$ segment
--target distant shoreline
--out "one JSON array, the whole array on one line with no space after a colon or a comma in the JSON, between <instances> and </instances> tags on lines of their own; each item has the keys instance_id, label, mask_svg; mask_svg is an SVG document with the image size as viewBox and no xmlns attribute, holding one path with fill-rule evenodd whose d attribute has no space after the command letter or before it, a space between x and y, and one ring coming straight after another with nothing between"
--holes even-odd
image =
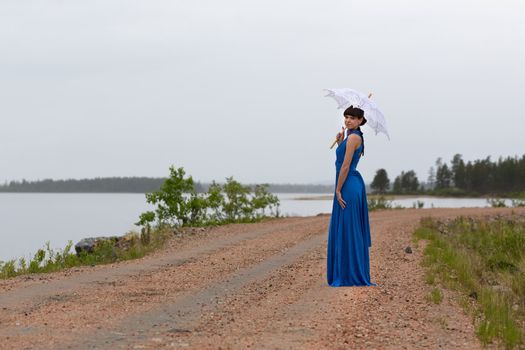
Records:
<instances>
[{"instance_id":1,"label":"distant shoreline","mask_svg":"<svg viewBox=\"0 0 525 350\"><path fill-rule=\"evenodd\" d=\"M167 178L131 177L109 177L105 178L56 180L50 179L31 181L22 180L6 182L0 185L0 193L148 193L158 191ZM314 184L292 184L288 183L278 184L265 183L268 184L268 191L272 193L316 193L325 194L334 191L334 185ZM194 187L197 193L202 193L207 192L211 183L196 181L194 179ZM256 184L252 183L242 184L254 188ZM224 182L216 182L220 185Z\"/></svg>"},{"instance_id":2,"label":"distant shoreline","mask_svg":"<svg viewBox=\"0 0 525 350\"><path fill-rule=\"evenodd\" d=\"M482 199L487 198L491 198L490 196L472 197L468 196L462 197L442 196L423 194L418 195L384 195L383 197L387 200L391 200L408 199L425 197L438 198L455 198L459 199L464 198L478 198ZM324 194L326 195L312 196L308 196L300 197L302 196L292 198L290 199L297 200L329 200L333 199L333 195ZM380 195L372 194L367 194L368 199L375 199L381 196Z\"/></svg>"}]
</instances>

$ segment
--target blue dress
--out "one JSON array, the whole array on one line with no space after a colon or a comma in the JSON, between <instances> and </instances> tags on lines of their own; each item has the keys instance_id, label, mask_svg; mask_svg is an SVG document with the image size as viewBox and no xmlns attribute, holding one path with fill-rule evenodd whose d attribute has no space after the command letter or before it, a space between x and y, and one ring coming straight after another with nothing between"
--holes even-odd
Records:
<instances>
[{"instance_id":1,"label":"blue dress","mask_svg":"<svg viewBox=\"0 0 525 350\"><path fill-rule=\"evenodd\" d=\"M364 180L356 169L361 153L364 148L364 140L361 130L348 130L346 139L336 148L336 186L345 155L348 136L353 133L362 137L362 144L354 151L348 175L341 189L341 195L346 204L345 209L341 208L334 191L333 207L329 227L327 259L327 282L331 287L346 286L376 286L370 280L369 248L371 244L367 199Z\"/></svg>"}]
</instances>

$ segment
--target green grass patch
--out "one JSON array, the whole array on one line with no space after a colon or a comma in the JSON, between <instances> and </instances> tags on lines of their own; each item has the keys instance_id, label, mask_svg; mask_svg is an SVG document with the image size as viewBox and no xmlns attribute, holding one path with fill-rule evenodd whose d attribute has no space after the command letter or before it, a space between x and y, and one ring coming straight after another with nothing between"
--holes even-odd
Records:
<instances>
[{"instance_id":1,"label":"green grass patch","mask_svg":"<svg viewBox=\"0 0 525 350\"><path fill-rule=\"evenodd\" d=\"M423 218L418 229L414 233L415 240L427 240L422 263L425 267L425 282L433 287L428 296L428 300L435 303L441 302L442 294L437 285L458 291L460 296L459 302L476 320L476 334L485 345L497 341L502 343L508 349L521 348L525 346L525 219L513 214L512 216L477 219L462 217L443 222L430 218Z\"/></svg>"}]
</instances>

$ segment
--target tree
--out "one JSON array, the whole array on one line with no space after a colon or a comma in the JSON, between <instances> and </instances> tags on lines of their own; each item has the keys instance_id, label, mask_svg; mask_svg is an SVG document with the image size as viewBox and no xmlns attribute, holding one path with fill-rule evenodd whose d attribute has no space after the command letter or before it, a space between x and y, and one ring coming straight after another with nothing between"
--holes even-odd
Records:
<instances>
[{"instance_id":1,"label":"tree","mask_svg":"<svg viewBox=\"0 0 525 350\"><path fill-rule=\"evenodd\" d=\"M402 194L417 193L419 186L419 182L417 177L414 171L412 170L406 172L402 171L400 175L395 179L394 184L394 192Z\"/></svg>"},{"instance_id":2,"label":"tree","mask_svg":"<svg viewBox=\"0 0 525 350\"><path fill-rule=\"evenodd\" d=\"M383 194L390 188L390 181L388 177L387 173L385 169L378 169L374 178L371 184L371 187L376 193Z\"/></svg>"},{"instance_id":3,"label":"tree","mask_svg":"<svg viewBox=\"0 0 525 350\"><path fill-rule=\"evenodd\" d=\"M442 189L451 187L452 175L453 175L446 163L442 163L441 157L440 159L439 157L436 162L436 184L435 188L438 189Z\"/></svg>"},{"instance_id":4,"label":"tree","mask_svg":"<svg viewBox=\"0 0 525 350\"><path fill-rule=\"evenodd\" d=\"M433 166L431 166L428 173L427 183L428 183L430 189L434 189L435 185L436 175L435 170Z\"/></svg>"},{"instance_id":5,"label":"tree","mask_svg":"<svg viewBox=\"0 0 525 350\"><path fill-rule=\"evenodd\" d=\"M462 158L461 154L455 154L451 162L451 166L452 178L455 188L456 187L460 189L465 189L466 187L466 169L465 164Z\"/></svg>"}]
</instances>

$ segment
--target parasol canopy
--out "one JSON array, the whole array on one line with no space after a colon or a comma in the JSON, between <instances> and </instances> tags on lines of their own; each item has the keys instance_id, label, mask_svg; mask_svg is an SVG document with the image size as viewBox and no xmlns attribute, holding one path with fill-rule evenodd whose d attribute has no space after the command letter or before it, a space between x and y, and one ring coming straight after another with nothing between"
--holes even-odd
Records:
<instances>
[{"instance_id":1,"label":"parasol canopy","mask_svg":"<svg viewBox=\"0 0 525 350\"><path fill-rule=\"evenodd\" d=\"M364 115L367 120L366 126L367 125L373 129L376 135L381 132L385 134L390 141L390 137L388 133L385 117L375 102L370 99L371 94L368 96L349 88L333 88L331 89L323 89L329 93L324 97L332 97L337 103L339 109L345 109L351 106L358 107L364 111Z\"/></svg>"}]
</instances>

